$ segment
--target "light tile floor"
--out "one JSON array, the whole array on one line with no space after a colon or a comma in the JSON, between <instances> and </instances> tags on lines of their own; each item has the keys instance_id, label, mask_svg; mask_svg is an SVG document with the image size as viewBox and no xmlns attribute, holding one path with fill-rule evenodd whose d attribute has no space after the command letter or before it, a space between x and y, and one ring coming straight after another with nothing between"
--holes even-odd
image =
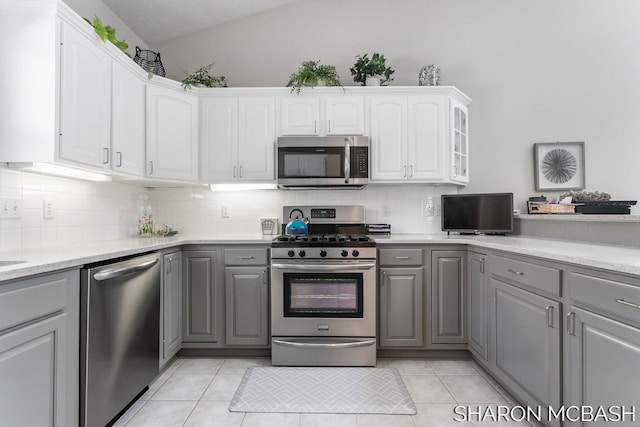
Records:
<instances>
[{"instance_id":1,"label":"light tile floor","mask_svg":"<svg viewBox=\"0 0 640 427\"><path fill-rule=\"evenodd\" d=\"M469 360L393 359L378 359L377 366L397 368L418 410L416 415L321 414L273 413L240 413L228 411L228 407L247 368L255 366L270 366L270 359L258 358L178 358L156 380L149 389L116 423L115 427L183 427L209 426L222 427L394 427L477 427L489 425L508 426L532 426L526 422L477 422L477 416L471 418L471 422L460 422L461 415L455 415L454 408L459 405L474 408L499 405L503 407L514 405L514 400L474 362Z\"/></svg>"}]
</instances>

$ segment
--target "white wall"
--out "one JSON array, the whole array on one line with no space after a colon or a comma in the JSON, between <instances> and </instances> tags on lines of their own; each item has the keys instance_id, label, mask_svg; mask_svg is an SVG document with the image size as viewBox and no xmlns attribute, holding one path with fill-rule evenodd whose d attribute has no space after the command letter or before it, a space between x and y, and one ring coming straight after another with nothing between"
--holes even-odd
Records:
<instances>
[{"instance_id":1,"label":"white wall","mask_svg":"<svg viewBox=\"0 0 640 427\"><path fill-rule=\"evenodd\" d=\"M315 59L337 66L343 85L353 85L349 70L357 54L380 52L386 56L388 65L396 70L394 85L416 85L420 67L433 62L442 68L442 84L455 85L473 99L470 113L471 149L471 183L463 192L514 191L518 207L523 209L526 198L535 194L533 166L533 144L537 142L585 141L587 190L609 191L617 200L638 199L640 144L640 128L637 124L637 101L640 97L640 57L637 53L640 40L640 3L636 0L482 0L405 0L391 3L381 0L324 0L301 2L150 47L161 52L169 77L179 80L185 76L182 70L194 70L215 60L213 73L226 76L231 86L285 86L289 76L303 60Z\"/></svg>"}]
</instances>

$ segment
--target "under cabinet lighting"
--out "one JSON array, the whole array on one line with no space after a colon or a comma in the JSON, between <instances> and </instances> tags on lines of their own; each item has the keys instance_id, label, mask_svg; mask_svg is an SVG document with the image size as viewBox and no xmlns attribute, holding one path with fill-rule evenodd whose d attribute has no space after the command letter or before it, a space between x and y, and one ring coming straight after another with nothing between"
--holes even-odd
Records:
<instances>
[{"instance_id":1,"label":"under cabinet lighting","mask_svg":"<svg viewBox=\"0 0 640 427\"><path fill-rule=\"evenodd\" d=\"M273 183L230 183L228 184L210 184L211 191L236 191L259 190L272 190L277 189L277 184Z\"/></svg>"},{"instance_id":2,"label":"under cabinet lighting","mask_svg":"<svg viewBox=\"0 0 640 427\"><path fill-rule=\"evenodd\" d=\"M17 163L9 162L8 167L13 169L49 175L93 181L107 182L112 181L111 177L107 175L91 171L53 163L43 163L39 162L29 163Z\"/></svg>"}]
</instances>

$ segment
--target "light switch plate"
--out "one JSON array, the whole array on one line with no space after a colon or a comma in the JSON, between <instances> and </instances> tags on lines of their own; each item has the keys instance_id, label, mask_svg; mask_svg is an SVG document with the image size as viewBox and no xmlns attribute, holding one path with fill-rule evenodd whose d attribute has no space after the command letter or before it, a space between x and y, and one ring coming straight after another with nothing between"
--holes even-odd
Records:
<instances>
[{"instance_id":1,"label":"light switch plate","mask_svg":"<svg viewBox=\"0 0 640 427\"><path fill-rule=\"evenodd\" d=\"M21 218L22 208L22 202L20 198L8 197L0 197L0 219L17 219Z\"/></svg>"}]
</instances>

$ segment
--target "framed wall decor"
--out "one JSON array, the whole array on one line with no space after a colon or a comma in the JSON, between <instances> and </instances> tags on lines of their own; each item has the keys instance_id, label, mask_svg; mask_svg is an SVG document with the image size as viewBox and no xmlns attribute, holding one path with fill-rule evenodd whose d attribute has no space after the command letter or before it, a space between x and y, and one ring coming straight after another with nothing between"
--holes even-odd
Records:
<instances>
[{"instance_id":1,"label":"framed wall decor","mask_svg":"<svg viewBox=\"0 0 640 427\"><path fill-rule=\"evenodd\" d=\"M553 143L534 143L534 163L535 185L536 191L569 190L581 190L585 188L585 167L584 142L557 142Z\"/></svg>"}]
</instances>

